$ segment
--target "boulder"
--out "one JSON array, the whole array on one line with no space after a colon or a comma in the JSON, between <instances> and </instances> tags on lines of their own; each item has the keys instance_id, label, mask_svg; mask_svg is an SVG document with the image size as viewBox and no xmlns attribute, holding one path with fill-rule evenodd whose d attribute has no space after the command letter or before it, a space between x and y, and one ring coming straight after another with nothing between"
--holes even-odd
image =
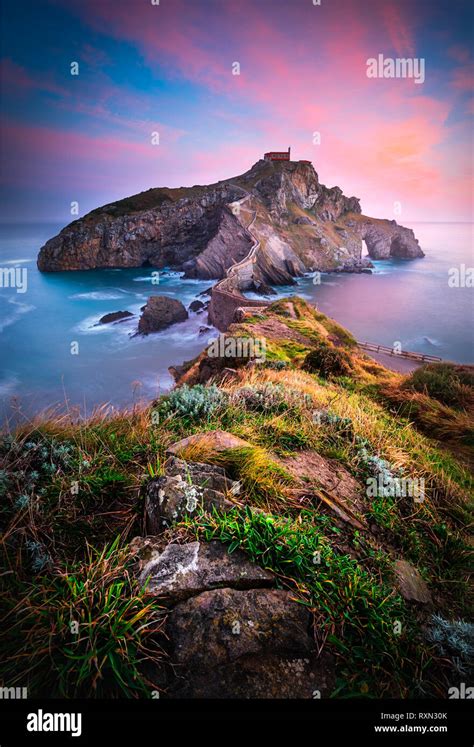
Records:
<instances>
[{"instance_id":1,"label":"boulder","mask_svg":"<svg viewBox=\"0 0 474 747\"><path fill-rule=\"evenodd\" d=\"M224 493L232 490L235 483L227 477L224 469L217 465L211 465L203 463L193 462L186 462L175 456L170 456L166 462L165 467L166 475L173 476L181 475L189 482L196 486L207 488Z\"/></svg>"},{"instance_id":2,"label":"boulder","mask_svg":"<svg viewBox=\"0 0 474 747\"><path fill-rule=\"evenodd\" d=\"M328 695L334 684L332 664L328 656L317 658L314 641L310 634L311 616L305 607L294 600L291 593L283 590L265 589L238 590L229 588L221 588L202 593L176 605L168 616L167 631L171 645L171 659L178 677L171 693L176 697L263 698L313 698L318 690L321 696Z\"/></svg>"},{"instance_id":3,"label":"boulder","mask_svg":"<svg viewBox=\"0 0 474 747\"><path fill-rule=\"evenodd\" d=\"M274 586L274 575L251 563L240 550L229 554L226 546L219 542L202 543L197 541L184 544L170 544L162 550L158 539L153 546L153 539L148 538L147 544L140 548L135 539L134 549L138 557L138 578L142 586L148 579L147 592L156 596L164 596L172 603L192 597L206 591L218 588L249 589Z\"/></svg>"},{"instance_id":4,"label":"boulder","mask_svg":"<svg viewBox=\"0 0 474 747\"><path fill-rule=\"evenodd\" d=\"M128 311L115 311L117 312L112 312L105 315L99 320L99 324L106 324L120 321L126 318L132 317L134 315Z\"/></svg>"},{"instance_id":5,"label":"boulder","mask_svg":"<svg viewBox=\"0 0 474 747\"><path fill-rule=\"evenodd\" d=\"M153 296L148 299L146 304L142 309L142 314L139 321L138 329L138 333L144 335L161 330L177 322L185 321L188 317L188 313L183 305L179 300L164 296Z\"/></svg>"},{"instance_id":6,"label":"boulder","mask_svg":"<svg viewBox=\"0 0 474 747\"><path fill-rule=\"evenodd\" d=\"M418 570L405 560L397 560L394 565L395 574L400 592L405 599L421 603L426 604L431 602L431 595L427 585Z\"/></svg>"},{"instance_id":7,"label":"boulder","mask_svg":"<svg viewBox=\"0 0 474 747\"><path fill-rule=\"evenodd\" d=\"M203 310L205 306L203 302L198 300L193 300L189 306L189 311L196 312L200 310L202 311Z\"/></svg>"},{"instance_id":8,"label":"boulder","mask_svg":"<svg viewBox=\"0 0 474 747\"><path fill-rule=\"evenodd\" d=\"M215 430L191 435L168 447L166 453L169 455L178 455L190 446L203 446L208 450L214 452L221 452L230 449L246 448L251 447L250 443L230 433L220 430Z\"/></svg>"},{"instance_id":9,"label":"boulder","mask_svg":"<svg viewBox=\"0 0 474 747\"><path fill-rule=\"evenodd\" d=\"M222 493L209 487L203 487L194 484L180 473L173 476L161 476L149 482L146 488L145 509L147 531L151 534L159 534L173 524L180 521L186 516L192 516L199 507L205 511L211 511L213 507L221 511L228 511L235 507L233 503L225 498Z\"/></svg>"}]
</instances>

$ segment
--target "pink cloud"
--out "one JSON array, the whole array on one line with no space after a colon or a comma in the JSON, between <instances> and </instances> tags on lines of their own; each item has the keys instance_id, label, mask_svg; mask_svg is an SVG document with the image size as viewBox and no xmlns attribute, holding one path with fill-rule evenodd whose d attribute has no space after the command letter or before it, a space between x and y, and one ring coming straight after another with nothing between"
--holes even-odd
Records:
<instances>
[{"instance_id":1,"label":"pink cloud","mask_svg":"<svg viewBox=\"0 0 474 747\"><path fill-rule=\"evenodd\" d=\"M168 156L160 161L160 172L148 169L143 142L154 123L154 98L112 83L102 69L108 62L95 48L84 46L84 59L97 70L87 94L57 102L57 106L83 114L124 134L116 137L117 158L133 175L153 173L153 184L159 184L159 176L165 174L165 182L215 181L248 168L264 149L292 146L295 156L314 159L323 179L362 196L364 209L378 212L394 198L410 205L415 213L438 215L439 205L465 206L464 173L450 171L448 196L447 163L460 164L458 156L466 141L454 138L455 126L447 124L453 103L470 83L464 50L451 47L449 54L460 63L453 76L451 94L429 95L411 80L375 80L366 78L366 59L393 50L399 56L416 56L416 29L420 19L394 3L345 4L343 29L339 3L315 6L281 3L262 4L215 3L215 12L203 13L202 4L180 0L158 6L145 3L130 13L129 1L85 0L74 9L94 30L135 45L151 70L172 80L179 77L197 83L210 97L209 122L216 118L229 124L229 139L205 148L186 144L187 133L177 128L162 126L168 145ZM88 140L72 142L89 162L87 148L100 159L107 171L102 180L113 179L118 167L111 154L112 138L90 135ZM322 145L314 146L312 140L313 131L321 131ZM232 62L241 62L241 76L232 76ZM116 110L137 113L119 115Z\"/></svg>"},{"instance_id":2,"label":"pink cloud","mask_svg":"<svg viewBox=\"0 0 474 747\"><path fill-rule=\"evenodd\" d=\"M404 17L402 10L399 3L380 3L378 7L381 16L392 46L398 57L415 57L415 44L413 36L413 12L417 8L411 3L411 13L410 20Z\"/></svg>"}]
</instances>

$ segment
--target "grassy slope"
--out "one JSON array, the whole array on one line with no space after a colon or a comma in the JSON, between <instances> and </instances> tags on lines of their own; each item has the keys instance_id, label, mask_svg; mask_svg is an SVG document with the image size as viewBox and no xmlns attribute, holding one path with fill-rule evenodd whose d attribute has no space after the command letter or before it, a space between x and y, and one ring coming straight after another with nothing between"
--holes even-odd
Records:
<instances>
[{"instance_id":1,"label":"grassy slope","mask_svg":"<svg viewBox=\"0 0 474 747\"><path fill-rule=\"evenodd\" d=\"M230 329L233 336L267 337L266 364L239 368L235 377L216 388L187 391L143 409L108 417L101 411L87 423L73 424L70 417L41 419L6 438L1 445L0 474L4 608L0 655L6 662L0 680L10 686L28 684L32 693L147 694L153 686L140 672L142 658L162 655L147 633L160 617L160 605L152 604L130 578L124 547L133 536L143 533L143 484L161 470L167 446L188 434L222 428L249 441L249 448L218 455L204 445L186 455L190 459L222 463L233 478L242 481L242 503L266 510L267 516L239 507L231 516L201 516L169 530L170 538L219 538L233 549L240 546L250 557L274 571L314 613L319 638L336 657L337 695L406 696L420 693L445 696L448 682L458 683L460 676L449 659L425 639L433 610L449 620L468 617L468 525L472 516L468 501L472 482L465 460L466 439L472 426L468 413L449 408L449 425L443 424L442 442L423 434L425 413L444 413L439 402L423 393L417 401L419 428L397 412L412 394L403 388L404 377L387 371L358 351L351 334L298 298L289 305L279 300L262 314ZM426 497L421 504L408 497L364 497L353 509L366 528L363 532L340 520L317 495L317 482L302 488L282 462L312 451L345 467L362 487L374 464L383 464L394 473L426 479ZM403 601L394 583L393 561L399 557L413 563L430 585L434 605L426 610ZM345 376L327 379L301 369L306 354L321 344L343 351L350 369ZM80 642L70 636L70 622L79 618L82 624ZM202 356L188 368L187 381L192 384ZM321 565L314 566L314 553L321 551ZM402 632L393 632L398 620ZM120 546L112 544L120 534Z\"/></svg>"}]
</instances>

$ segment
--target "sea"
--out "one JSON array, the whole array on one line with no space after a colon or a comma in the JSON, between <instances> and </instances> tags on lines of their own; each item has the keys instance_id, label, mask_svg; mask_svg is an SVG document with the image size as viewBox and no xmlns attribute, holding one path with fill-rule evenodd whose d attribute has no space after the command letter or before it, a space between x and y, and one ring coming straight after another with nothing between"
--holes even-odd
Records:
<instances>
[{"instance_id":1,"label":"sea","mask_svg":"<svg viewBox=\"0 0 474 747\"><path fill-rule=\"evenodd\" d=\"M18 278L25 278L25 286L0 287L0 418L3 423L17 423L52 408L85 417L106 403L111 408L133 407L169 391L174 382L168 368L194 358L219 332L207 324L207 313L190 313L189 319L160 332L143 337L135 336L140 310L150 295L166 295L181 300L186 307L211 285L213 281L184 279L181 272L160 271L158 286L150 268L113 269L78 272L40 273L35 265L39 248L63 227L56 224L0 224L0 271L14 267ZM462 363L474 363L474 291L470 284L470 269L474 264L473 223L412 223L412 227L426 256L418 260L377 260L372 274L324 274L299 278L296 285L276 287L276 298L298 294L349 329L358 340L392 346L399 342L402 348ZM98 324L104 314L120 310L129 310L135 316L116 324Z\"/></svg>"}]
</instances>

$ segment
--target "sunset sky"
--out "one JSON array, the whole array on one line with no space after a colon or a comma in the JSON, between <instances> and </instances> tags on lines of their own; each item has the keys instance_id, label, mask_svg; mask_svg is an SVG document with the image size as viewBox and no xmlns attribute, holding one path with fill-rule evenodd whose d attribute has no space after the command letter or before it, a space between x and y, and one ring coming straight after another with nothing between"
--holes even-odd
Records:
<instances>
[{"instance_id":1,"label":"sunset sky","mask_svg":"<svg viewBox=\"0 0 474 747\"><path fill-rule=\"evenodd\" d=\"M97 206L155 186L175 186L211 183L246 171L267 150L292 148L292 158L312 160L322 182L361 199L363 213L405 221L471 221L472 185L472 2L461 0L324 0L319 7L310 0L161 0L158 6L147 0L2 0L1 77L2 96L1 177L1 220L71 220L70 202L78 200L80 216ZM425 82L419 86L413 79L375 79L366 77L366 60L380 54L393 58L424 58ZM79 62L79 76L70 75L70 64ZM152 132L159 132L160 145L152 145ZM394 215L394 202L401 202L402 215ZM321 144L313 144L313 132L320 132ZM232 75L234 62L240 63L240 75Z\"/></svg>"}]
</instances>

